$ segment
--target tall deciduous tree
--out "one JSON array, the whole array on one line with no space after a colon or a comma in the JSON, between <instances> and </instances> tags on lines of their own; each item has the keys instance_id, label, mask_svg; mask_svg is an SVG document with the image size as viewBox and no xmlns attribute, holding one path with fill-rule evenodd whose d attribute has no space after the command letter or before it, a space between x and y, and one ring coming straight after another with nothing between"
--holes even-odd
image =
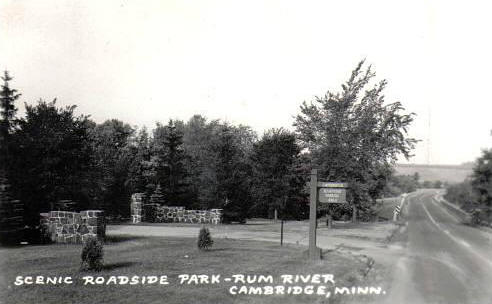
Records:
<instances>
[{"instance_id":1,"label":"tall deciduous tree","mask_svg":"<svg viewBox=\"0 0 492 304\"><path fill-rule=\"evenodd\" d=\"M471 181L471 185L476 193L476 197L478 205L483 211L482 213L488 221L492 221L492 149L482 150L482 155L477 159L474 167Z\"/></svg>"},{"instance_id":2,"label":"tall deciduous tree","mask_svg":"<svg viewBox=\"0 0 492 304\"><path fill-rule=\"evenodd\" d=\"M130 172L130 167L135 155L131 144L135 131L131 126L119 120L113 119L97 125L91 130L91 139L93 155L93 173L96 177L97 182L94 186L93 206L97 208L104 208L108 214L112 214L129 215L128 204L132 190L129 186Z\"/></svg>"},{"instance_id":3,"label":"tall deciduous tree","mask_svg":"<svg viewBox=\"0 0 492 304\"><path fill-rule=\"evenodd\" d=\"M252 203L250 188L251 168L247 161L248 156L246 153L251 150L248 141L249 137L253 134L248 128L240 127L233 127L226 123L218 127L214 134L214 138L210 148L214 156L214 160L211 164L214 169L211 179L207 184L211 185L210 190L211 196L209 202L213 204L208 207L223 208L229 211L239 213L244 219L247 215Z\"/></svg>"},{"instance_id":4,"label":"tall deciduous tree","mask_svg":"<svg viewBox=\"0 0 492 304\"><path fill-rule=\"evenodd\" d=\"M283 129L272 129L265 133L259 142L255 143L253 147L253 152L251 156L251 162L253 170L252 187L252 194L255 200L255 208L258 215L271 217L275 209L280 211L283 219L292 208L287 208L288 203L292 200L291 193L296 192L301 192L303 186L292 189L297 183L293 183L296 174L295 169L295 165L299 157L300 152L300 148L296 143L295 135Z\"/></svg>"},{"instance_id":5,"label":"tall deciduous tree","mask_svg":"<svg viewBox=\"0 0 492 304\"><path fill-rule=\"evenodd\" d=\"M314 101L309 103L304 102L301 107L301 113L296 117L294 125L303 147L312 154L313 166L319 167L322 177L334 181L341 181L350 183L349 199L364 213L368 214L374 202L374 198L383 189L380 184L376 186L381 190L376 191L374 181L381 178L382 169L395 162L398 156L402 155L408 158L417 140L408 137L407 131L414 118L414 113L406 114L401 102L385 103L383 92L387 83L384 79L370 87L370 81L376 76L370 66L364 69L362 61L357 65L348 81L342 85L342 89L339 93L328 92L322 97L316 97Z\"/></svg>"},{"instance_id":6,"label":"tall deciduous tree","mask_svg":"<svg viewBox=\"0 0 492 304\"><path fill-rule=\"evenodd\" d=\"M190 199L192 203L190 207L201 209L207 209L209 202L207 199L209 197L210 190L214 188L214 184L210 183L215 175L215 170L213 163L215 159L215 155L211 150L211 145L213 141L214 130L218 128L220 122L216 121L208 122L205 117L198 115L193 115L184 126L183 137L183 146L188 157L186 160L186 169L188 173L188 179L190 195Z\"/></svg>"},{"instance_id":7,"label":"tall deciduous tree","mask_svg":"<svg viewBox=\"0 0 492 304\"><path fill-rule=\"evenodd\" d=\"M147 198L150 196L151 192L147 192L148 189L153 189L151 166L150 160L151 160L150 140L146 128L142 128L139 132L137 136L133 139L130 148L132 154L132 158L129 169L129 174L126 185L132 193L138 192L141 193L145 193Z\"/></svg>"}]
</instances>

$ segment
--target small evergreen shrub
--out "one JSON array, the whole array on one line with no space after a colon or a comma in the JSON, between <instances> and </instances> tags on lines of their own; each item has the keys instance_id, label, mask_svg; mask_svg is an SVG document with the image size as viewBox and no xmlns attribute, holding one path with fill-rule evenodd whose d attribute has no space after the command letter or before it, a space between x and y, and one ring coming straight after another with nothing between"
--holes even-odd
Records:
<instances>
[{"instance_id":1,"label":"small evergreen shrub","mask_svg":"<svg viewBox=\"0 0 492 304\"><path fill-rule=\"evenodd\" d=\"M161 186L159 183L156 188L150 197L150 203L153 204L163 205L165 202L165 198L161 188Z\"/></svg>"},{"instance_id":2,"label":"small evergreen shrub","mask_svg":"<svg viewBox=\"0 0 492 304\"><path fill-rule=\"evenodd\" d=\"M84 243L81 256L82 262L82 270L90 270L101 271L103 264L103 246L102 242L95 237L91 237Z\"/></svg>"},{"instance_id":3,"label":"small evergreen shrub","mask_svg":"<svg viewBox=\"0 0 492 304\"><path fill-rule=\"evenodd\" d=\"M212 240L210 232L208 228L202 227L200 230L198 240L198 246L199 250L208 250L213 244L213 240Z\"/></svg>"}]
</instances>

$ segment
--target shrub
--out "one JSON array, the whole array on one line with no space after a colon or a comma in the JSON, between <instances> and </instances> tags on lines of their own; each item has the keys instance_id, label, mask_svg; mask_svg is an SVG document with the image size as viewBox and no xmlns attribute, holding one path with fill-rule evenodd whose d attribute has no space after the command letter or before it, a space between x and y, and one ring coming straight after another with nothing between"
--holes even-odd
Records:
<instances>
[{"instance_id":1,"label":"shrub","mask_svg":"<svg viewBox=\"0 0 492 304\"><path fill-rule=\"evenodd\" d=\"M200 230L198 240L198 248L201 250L207 250L213 245L213 241L211 237L210 232L208 228L202 227Z\"/></svg>"},{"instance_id":2,"label":"shrub","mask_svg":"<svg viewBox=\"0 0 492 304\"><path fill-rule=\"evenodd\" d=\"M82 269L85 269L99 271L102 269L103 263L103 246L102 242L95 237L91 237L86 240L83 246L81 257L82 261Z\"/></svg>"},{"instance_id":3,"label":"shrub","mask_svg":"<svg viewBox=\"0 0 492 304\"><path fill-rule=\"evenodd\" d=\"M449 185L446 189L446 194L443 196L446 200L459 206L466 211L471 212L477 207L478 203L477 204L478 198L471 184L470 180L465 180L465 181L457 184Z\"/></svg>"},{"instance_id":4,"label":"shrub","mask_svg":"<svg viewBox=\"0 0 492 304\"><path fill-rule=\"evenodd\" d=\"M471 219L470 221L472 225L478 226L481 223L480 212L481 214L480 210L476 209L472 211L471 215Z\"/></svg>"}]
</instances>

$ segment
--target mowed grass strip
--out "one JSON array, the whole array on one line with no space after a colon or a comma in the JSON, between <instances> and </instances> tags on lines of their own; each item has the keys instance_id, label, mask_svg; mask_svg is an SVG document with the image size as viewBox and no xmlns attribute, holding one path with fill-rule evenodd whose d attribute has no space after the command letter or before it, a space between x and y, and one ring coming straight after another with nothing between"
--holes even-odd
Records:
<instances>
[{"instance_id":1,"label":"mowed grass strip","mask_svg":"<svg viewBox=\"0 0 492 304\"><path fill-rule=\"evenodd\" d=\"M325 253L322 261L311 261L302 256L305 248L292 245L281 247L277 244L266 242L215 239L213 248L208 251L198 251L195 239L164 238L152 237L110 236L105 245L104 270L98 273L79 271L80 261L81 245L50 245L0 249L0 303L222 303L327 303L326 299L313 295L286 295L282 296L262 295L231 295L228 291L233 284L224 282L214 285L179 285L178 274L219 274L223 277L240 274L273 275L276 283L280 274L334 274L337 286L352 286L354 278L365 265L361 260L334 251ZM83 285L82 277L87 275L103 276L107 279L111 276L129 276L168 275L170 285ZM70 285L32 285L14 286L16 276L38 276L72 276L74 283Z\"/></svg>"}]
</instances>

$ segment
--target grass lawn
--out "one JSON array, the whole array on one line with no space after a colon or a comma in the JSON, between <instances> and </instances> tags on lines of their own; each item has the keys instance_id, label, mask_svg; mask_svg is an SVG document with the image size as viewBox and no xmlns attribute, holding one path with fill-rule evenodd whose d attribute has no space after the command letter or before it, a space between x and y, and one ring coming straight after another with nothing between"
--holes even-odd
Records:
<instances>
[{"instance_id":1,"label":"grass lawn","mask_svg":"<svg viewBox=\"0 0 492 304\"><path fill-rule=\"evenodd\" d=\"M276 283L267 285L278 285L277 280L281 274L334 274L336 286L348 286L357 285L356 278L360 277L360 271L366 267L365 261L333 251L324 254L324 259L320 261L308 261L303 256L304 247L290 245L281 247L277 244L265 242L216 239L213 247L210 251L200 252L196 247L196 239L117 236L110 237L104 248L105 269L99 273L79 272L81 245L55 245L29 246L13 248L0 248L0 303L192 303L328 303L327 299L314 295L229 295L229 287L237 284L223 282L212 285L180 285L178 279L179 274L219 274L223 277L229 277L235 274L273 275ZM103 276L107 279L111 276L129 276L168 275L170 285L83 285L81 277L86 275ZM38 276L72 276L74 284L68 285L30 285L14 286L16 276ZM332 298L329 303L338 303Z\"/></svg>"}]
</instances>

